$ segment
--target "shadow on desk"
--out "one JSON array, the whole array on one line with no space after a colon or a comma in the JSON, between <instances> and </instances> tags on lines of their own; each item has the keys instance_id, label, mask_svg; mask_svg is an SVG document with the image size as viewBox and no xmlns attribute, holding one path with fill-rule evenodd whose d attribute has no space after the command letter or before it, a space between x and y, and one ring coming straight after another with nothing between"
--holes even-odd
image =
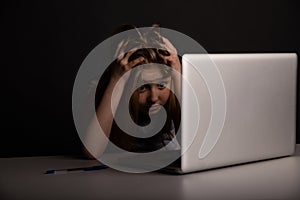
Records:
<instances>
[{"instance_id":1,"label":"shadow on desk","mask_svg":"<svg viewBox=\"0 0 300 200\"><path fill-rule=\"evenodd\" d=\"M300 146L297 144L297 153L293 156L270 160L210 170L179 176L173 176L166 174L156 172L140 174L132 174L109 169L76 173L56 175L45 175L44 172L49 169L56 169L89 166L100 163L95 160L79 159L75 157L54 156L46 157L0 158L0 195L1 199L131 199L159 199L166 198L174 200L179 199L291 199L300 199Z\"/></svg>"}]
</instances>

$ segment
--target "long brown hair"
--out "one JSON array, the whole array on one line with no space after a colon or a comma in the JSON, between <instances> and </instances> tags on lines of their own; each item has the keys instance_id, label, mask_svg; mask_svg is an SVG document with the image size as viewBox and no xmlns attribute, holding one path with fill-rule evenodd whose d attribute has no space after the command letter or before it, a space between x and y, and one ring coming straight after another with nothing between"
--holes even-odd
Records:
<instances>
[{"instance_id":1,"label":"long brown hair","mask_svg":"<svg viewBox=\"0 0 300 200\"><path fill-rule=\"evenodd\" d=\"M176 97L174 93L170 89L170 94L168 99L164 107L167 113L167 118L164 126L160 132L153 136L148 138L136 138L123 132L117 125L114 121L111 133L110 140L116 145L125 150L135 152L149 152L157 150L165 146L164 141L171 141L174 136L171 131L174 123L175 133L177 133L180 125L181 113L179 101ZM133 78L131 82L127 82L124 92L121 98L122 103L127 102L125 98L130 98L129 103L129 111L132 119L137 125L141 125L141 121L140 108L138 102L139 95L138 91L133 92L129 97L126 92L130 90L135 79ZM147 48L136 50L136 52L129 57L129 61L139 57L143 57L145 58L143 62L137 65L155 63L167 65L164 61L159 54L158 49ZM168 73L171 77L171 67L167 67L170 69L169 72L164 72L165 74ZM136 76L138 75L133 73L129 76ZM171 78L171 88L173 87L172 80Z\"/></svg>"},{"instance_id":2,"label":"long brown hair","mask_svg":"<svg viewBox=\"0 0 300 200\"><path fill-rule=\"evenodd\" d=\"M127 134L121 130L118 126L114 120L113 122L110 136L109 140L117 146L125 150L133 152L149 152L157 150L161 148L166 145L163 141L167 139L169 141L174 137L171 132L172 125L174 123L175 133L177 133L180 125L181 113L179 101L171 90L169 97L164 107L167 113L167 117L166 122L164 126L160 132L153 136L148 138L137 138ZM152 63L156 63L165 65L169 64L161 57L159 51L165 51L158 48L141 48L132 54L128 60L128 62L140 57L144 58L143 62L137 65ZM111 77L112 68L117 60L115 60L105 71L100 79L96 92L95 101L95 106L97 110L97 108L100 102ZM140 118L138 110L139 110L137 103L138 93L134 92L130 97L129 110L132 120L139 125L139 118ZM162 42L160 34L154 31L146 34L151 34L151 37L144 37L150 41L144 40L145 44L152 46L159 47L161 42ZM133 26L124 26L122 28L114 33L136 28ZM132 87L128 82L125 87ZM121 100L125 98L124 91ZM132 41L136 43L138 41Z\"/></svg>"}]
</instances>

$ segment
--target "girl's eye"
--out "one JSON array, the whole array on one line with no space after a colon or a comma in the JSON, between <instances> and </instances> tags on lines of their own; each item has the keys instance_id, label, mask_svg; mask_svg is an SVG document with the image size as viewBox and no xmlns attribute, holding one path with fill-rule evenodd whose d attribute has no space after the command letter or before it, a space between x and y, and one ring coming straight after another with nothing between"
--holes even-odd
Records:
<instances>
[{"instance_id":1,"label":"girl's eye","mask_svg":"<svg viewBox=\"0 0 300 200\"><path fill-rule=\"evenodd\" d=\"M166 83L164 82L160 83L156 86L160 89L164 89L166 87Z\"/></svg>"},{"instance_id":2,"label":"girl's eye","mask_svg":"<svg viewBox=\"0 0 300 200\"><path fill-rule=\"evenodd\" d=\"M143 92L146 91L147 87L147 85L142 85L141 87L140 85L139 92Z\"/></svg>"}]
</instances>

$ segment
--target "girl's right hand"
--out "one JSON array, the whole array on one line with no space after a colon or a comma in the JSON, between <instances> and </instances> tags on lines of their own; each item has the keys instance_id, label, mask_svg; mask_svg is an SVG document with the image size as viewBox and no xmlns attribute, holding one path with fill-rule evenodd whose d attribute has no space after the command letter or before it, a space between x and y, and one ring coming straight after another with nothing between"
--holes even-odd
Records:
<instances>
[{"instance_id":1,"label":"girl's right hand","mask_svg":"<svg viewBox=\"0 0 300 200\"><path fill-rule=\"evenodd\" d=\"M112 75L111 77L112 81L118 81L124 74L130 70L135 66L140 63L144 61L144 57L140 57L136 59L129 62L128 61L128 60L133 53L138 49L136 48L133 49L129 51L130 52L120 54L117 58L112 68Z\"/></svg>"}]
</instances>

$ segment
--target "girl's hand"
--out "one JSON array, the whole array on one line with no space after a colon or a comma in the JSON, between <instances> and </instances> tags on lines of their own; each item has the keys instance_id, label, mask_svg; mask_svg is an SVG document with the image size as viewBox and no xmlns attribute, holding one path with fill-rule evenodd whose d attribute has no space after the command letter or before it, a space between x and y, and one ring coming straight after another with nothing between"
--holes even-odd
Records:
<instances>
[{"instance_id":1,"label":"girl's hand","mask_svg":"<svg viewBox=\"0 0 300 200\"><path fill-rule=\"evenodd\" d=\"M117 58L112 68L112 75L111 79L114 81L118 81L126 72L130 70L135 66L140 63L144 61L144 57L140 57L136 59L129 62L128 61L129 57L138 49L136 48L133 49L126 53L121 53Z\"/></svg>"},{"instance_id":2,"label":"girl's hand","mask_svg":"<svg viewBox=\"0 0 300 200\"><path fill-rule=\"evenodd\" d=\"M177 71L179 73L175 73L175 71L172 71L172 78L174 82L174 91L177 98L178 99L180 100L181 98L181 72L182 72L180 60L179 60L176 48L175 48L169 40L163 37L162 38L163 44L162 48L165 48L163 49L158 49L159 53L164 60L168 62L166 63L173 69Z\"/></svg>"},{"instance_id":3,"label":"girl's hand","mask_svg":"<svg viewBox=\"0 0 300 200\"><path fill-rule=\"evenodd\" d=\"M167 63L169 65L174 69L180 73L181 73L181 64L178 57L177 51L176 49L168 39L164 37L162 37L163 42L163 46L161 46L165 49L160 49L158 50L160 55Z\"/></svg>"}]
</instances>

